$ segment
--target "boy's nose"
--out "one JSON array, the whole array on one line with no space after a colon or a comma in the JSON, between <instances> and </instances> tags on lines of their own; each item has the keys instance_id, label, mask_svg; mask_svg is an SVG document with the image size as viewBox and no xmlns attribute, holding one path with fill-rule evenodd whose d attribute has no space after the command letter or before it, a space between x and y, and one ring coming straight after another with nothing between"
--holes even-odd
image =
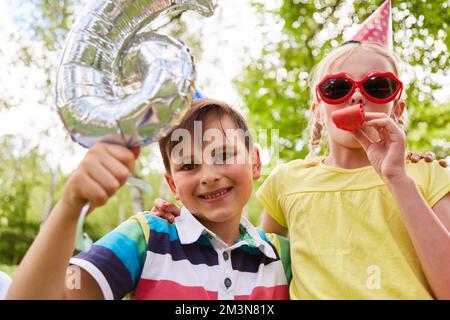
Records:
<instances>
[{"instance_id":1,"label":"boy's nose","mask_svg":"<svg viewBox=\"0 0 450 320\"><path fill-rule=\"evenodd\" d=\"M359 88L357 88L350 98L349 101L349 103L351 106L359 104L363 104L366 102L366 98L364 96L361 92Z\"/></svg>"},{"instance_id":2,"label":"boy's nose","mask_svg":"<svg viewBox=\"0 0 450 320\"><path fill-rule=\"evenodd\" d=\"M217 182L220 180L220 176L213 167L215 167L213 165L203 164L202 167L202 174L201 183L204 185L212 184Z\"/></svg>"}]
</instances>

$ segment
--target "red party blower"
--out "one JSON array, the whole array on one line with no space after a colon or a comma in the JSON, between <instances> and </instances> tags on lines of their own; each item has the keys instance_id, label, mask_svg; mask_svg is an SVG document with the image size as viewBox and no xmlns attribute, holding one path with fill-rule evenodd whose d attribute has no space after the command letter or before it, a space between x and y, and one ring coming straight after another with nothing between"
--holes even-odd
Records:
<instances>
[{"instance_id":1,"label":"red party blower","mask_svg":"<svg viewBox=\"0 0 450 320\"><path fill-rule=\"evenodd\" d=\"M332 120L336 126L340 129L353 132L358 131L365 121L365 113L364 109L361 104L339 110L332 113Z\"/></svg>"}]
</instances>

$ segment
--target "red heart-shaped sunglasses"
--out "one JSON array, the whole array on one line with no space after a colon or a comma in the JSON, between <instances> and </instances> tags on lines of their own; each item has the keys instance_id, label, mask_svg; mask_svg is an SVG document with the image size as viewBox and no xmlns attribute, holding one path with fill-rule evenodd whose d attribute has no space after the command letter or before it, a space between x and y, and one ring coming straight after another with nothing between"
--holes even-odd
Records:
<instances>
[{"instance_id":1,"label":"red heart-shaped sunglasses","mask_svg":"<svg viewBox=\"0 0 450 320\"><path fill-rule=\"evenodd\" d=\"M401 81L391 72L387 72L371 71L363 79L358 81L354 80L346 73L333 74L325 76L316 87L316 94L325 102L329 104L340 104L349 99L356 89L359 88L362 94L370 101L378 104L387 103L395 99L397 95L401 96L403 85Z\"/></svg>"}]
</instances>

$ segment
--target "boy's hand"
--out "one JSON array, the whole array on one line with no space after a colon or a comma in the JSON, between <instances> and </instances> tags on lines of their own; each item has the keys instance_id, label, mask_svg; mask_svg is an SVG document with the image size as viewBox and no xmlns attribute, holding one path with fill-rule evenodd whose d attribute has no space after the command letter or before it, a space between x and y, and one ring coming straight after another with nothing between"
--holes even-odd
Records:
<instances>
[{"instance_id":1,"label":"boy's hand","mask_svg":"<svg viewBox=\"0 0 450 320\"><path fill-rule=\"evenodd\" d=\"M88 152L77 168L70 177L65 187L62 199L69 208L75 208L78 213L82 206L89 202L92 209L104 205L113 194L124 184L134 168L136 159L139 153L138 147L132 150L120 145L105 143L97 143Z\"/></svg>"},{"instance_id":2,"label":"boy's hand","mask_svg":"<svg viewBox=\"0 0 450 320\"><path fill-rule=\"evenodd\" d=\"M175 218L180 215L180 210L177 206L162 199L155 199L154 202L154 206L151 211L152 213L161 218L165 219L171 223L173 223Z\"/></svg>"},{"instance_id":3,"label":"boy's hand","mask_svg":"<svg viewBox=\"0 0 450 320\"><path fill-rule=\"evenodd\" d=\"M432 151L428 151L424 153L418 152L411 152L411 151L407 153L406 159L411 161L412 163L416 163L423 159L427 162L432 162L436 160L436 156ZM439 166L446 168L448 165L445 159L441 159L437 162L441 165Z\"/></svg>"}]
</instances>

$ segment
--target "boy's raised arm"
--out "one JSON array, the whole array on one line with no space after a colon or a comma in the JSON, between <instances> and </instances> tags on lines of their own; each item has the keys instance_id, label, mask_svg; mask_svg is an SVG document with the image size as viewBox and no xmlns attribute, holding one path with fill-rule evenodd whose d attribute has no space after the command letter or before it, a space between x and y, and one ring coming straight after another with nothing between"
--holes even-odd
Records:
<instances>
[{"instance_id":1,"label":"boy's raised arm","mask_svg":"<svg viewBox=\"0 0 450 320\"><path fill-rule=\"evenodd\" d=\"M99 143L90 149L81 163L68 180L62 197L58 202L22 261L17 271L7 295L7 299L53 299L76 298L80 299L103 298L100 289L93 278L81 269L81 276L79 290L67 290L66 285L66 272L74 249L76 226L81 209L88 201L92 208L104 205L111 196L125 183L135 164L135 156L133 152L122 146L103 143ZM69 268L67 281L71 281L70 277L71 273Z\"/></svg>"}]
</instances>

